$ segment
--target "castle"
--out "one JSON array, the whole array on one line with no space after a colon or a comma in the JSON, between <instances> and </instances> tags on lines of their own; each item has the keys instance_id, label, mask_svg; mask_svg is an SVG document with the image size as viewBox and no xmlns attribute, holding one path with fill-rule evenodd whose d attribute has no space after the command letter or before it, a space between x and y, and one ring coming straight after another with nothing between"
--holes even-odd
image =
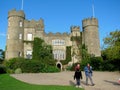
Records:
<instances>
[{"instance_id":1,"label":"castle","mask_svg":"<svg viewBox=\"0 0 120 90\"><path fill-rule=\"evenodd\" d=\"M78 51L78 48L75 42L71 40L71 37L77 37L81 36L82 38L82 40L80 44L85 44L87 47L89 55L90 54L97 56L101 56L99 39L98 24L98 20L95 18L89 18L82 20L82 31L80 31L80 27L78 26L74 26L70 27L71 32L70 34L64 33L54 33L56 34L50 33L45 33L44 27L44 23L43 19L41 19L38 21L32 20L28 20L25 18L25 14L22 10L18 11L14 10L12 10L8 12L8 27L7 36L6 49L6 53L5 57L8 61L10 58L21 57L28 58L29 55L29 58L32 58L32 48L33 48L31 43L29 43L29 41L33 41L35 37L38 37L44 40L48 45L52 45L52 51L54 58L54 59L59 60L65 60L66 58L66 48L67 46L71 46L72 47L71 49L72 53L74 50L77 51ZM78 59L77 59L75 55L73 56L72 57L72 61L77 62ZM28 43L24 42L27 41L28 41Z\"/></svg>"}]
</instances>

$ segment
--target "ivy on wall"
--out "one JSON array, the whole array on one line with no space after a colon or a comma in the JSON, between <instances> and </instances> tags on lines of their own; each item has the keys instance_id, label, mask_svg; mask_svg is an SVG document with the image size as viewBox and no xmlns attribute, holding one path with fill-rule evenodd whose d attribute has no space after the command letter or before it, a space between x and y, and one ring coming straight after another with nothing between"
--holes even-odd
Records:
<instances>
[{"instance_id":1,"label":"ivy on wall","mask_svg":"<svg viewBox=\"0 0 120 90\"><path fill-rule=\"evenodd\" d=\"M80 36L72 36L71 39L71 41L76 41L77 46L80 46L78 45L82 44L82 37Z\"/></svg>"},{"instance_id":2,"label":"ivy on wall","mask_svg":"<svg viewBox=\"0 0 120 90\"><path fill-rule=\"evenodd\" d=\"M44 42L45 41L39 38L34 38L33 47L33 52L32 56L33 54L33 59L38 60L49 59L53 59L52 52L52 46L50 45L48 45Z\"/></svg>"},{"instance_id":3,"label":"ivy on wall","mask_svg":"<svg viewBox=\"0 0 120 90\"><path fill-rule=\"evenodd\" d=\"M68 64L69 61L70 63L71 59L71 46L67 46L66 49L66 60L61 61L61 62L63 65Z\"/></svg>"}]
</instances>

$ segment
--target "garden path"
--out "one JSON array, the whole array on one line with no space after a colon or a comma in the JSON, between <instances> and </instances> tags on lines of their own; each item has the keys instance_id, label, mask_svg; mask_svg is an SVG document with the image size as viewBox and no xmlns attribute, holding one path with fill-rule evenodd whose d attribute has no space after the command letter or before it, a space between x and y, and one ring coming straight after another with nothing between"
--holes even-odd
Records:
<instances>
[{"instance_id":1,"label":"garden path","mask_svg":"<svg viewBox=\"0 0 120 90\"><path fill-rule=\"evenodd\" d=\"M31 84L46 85L75 85L75 80L73 78L74 72L64 71L65 72L55 73L31 73L15 74L11 74L11 76L21 81L26 82ZM84 72L82 72L83 76L83 79L81 80L81 84L84 89L85 87L85 90L120 90L120 83L119 85L118 80L120 77L120 73L118 72L100 72L94 71L93 76L93 80L95 84L95 86L90 86L92 85L86 86L85 83L85 77ZM90 82L89 83L90 85Z\"/></svg>"}]
</instances>

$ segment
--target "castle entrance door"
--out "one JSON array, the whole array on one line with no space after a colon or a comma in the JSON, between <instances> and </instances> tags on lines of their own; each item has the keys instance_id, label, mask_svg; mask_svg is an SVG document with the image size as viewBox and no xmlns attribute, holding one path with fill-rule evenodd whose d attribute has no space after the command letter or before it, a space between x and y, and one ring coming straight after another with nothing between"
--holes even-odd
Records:
<instances>
[{"instance_id":1,"label":"castle entrance door","mask_svg":"<svg viewBox=\"0 0 120 90\"><path fill-rule=\"evenodd\" d=\"M57 68L60 68L58 69L62 70L62 66L61 62L58 61L56 64Z\"/></svg>"},{"instance_id":2,"label":"castle entrance door","mask_svg":"<svg viewBox=\"0 0 120 90\"><path fill-rule=\"evenodd\" d=\"M58 62L57 66L60 70L61 68L61 66Z\"/></svg>"}]
</instances>

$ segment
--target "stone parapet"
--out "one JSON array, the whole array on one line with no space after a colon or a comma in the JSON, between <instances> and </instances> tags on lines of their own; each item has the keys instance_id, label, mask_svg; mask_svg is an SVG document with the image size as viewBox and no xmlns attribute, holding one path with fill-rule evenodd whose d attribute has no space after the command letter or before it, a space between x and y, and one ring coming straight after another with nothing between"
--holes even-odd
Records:
<instances>
[{"instance_id":1,"label":"stone parapet","mask_svg":"<svg viewBox=\"0 0 120 90\"><path fill-rule=\"evenodd\" d=\"M8 18L14 16L25 18L25 15L23 11L22 10L16 11L16 9L14 9L8 12Z\"/></svg>"},{"instance_id":2,"label":"stone parapet","mask_svg":"<svg viewBox=\"0 0 120 90\"><path fill-rule=\"evenodd\" d=\"M82 26L83 28L87 26L93 26L91 25L96 26L98 27L98 20L95 18L87 18L83 20L82 21Z\"/></svg>"}]
</instances>

